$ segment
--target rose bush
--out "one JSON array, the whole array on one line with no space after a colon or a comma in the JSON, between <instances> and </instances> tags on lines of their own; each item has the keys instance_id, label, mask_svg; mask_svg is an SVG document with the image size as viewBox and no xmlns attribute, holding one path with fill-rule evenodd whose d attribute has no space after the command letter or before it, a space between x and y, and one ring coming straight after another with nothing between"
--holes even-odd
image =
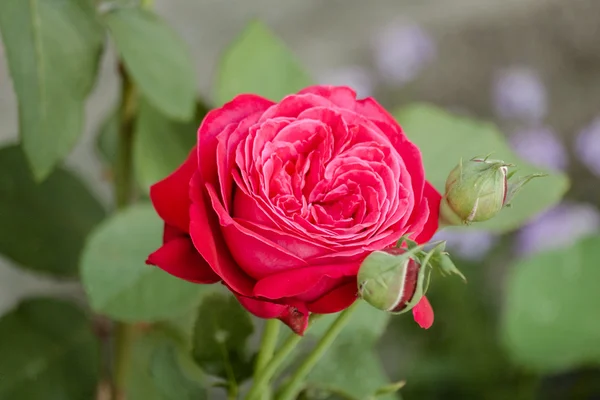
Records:
<instances>
[{"instance_id":1,"label":"rose bush","mask_svg":"<svg viewBox=\"0 0 600 400\"><path fill-rule=\"evenodd\" d=\"M372 97L357 101L355 92L348 87L312 86L276 103L256 95L242 94L223 106L208 113L198 130L197 145L188 158L172 175L151 187L151 199L156 210L165 223L163 246L150 255L147 262L179 278L198 283L223 282L249 311L261 318L279 318L300 334L305 330L309 313L334 313L349 307L357 298L356 276L361 262L370 252L393 246L406 233L419 244L428 241L437 230L440 195L426 179L419 149L408 140L395 120ZM421 326L429 326L434 315L424 297L412 312Z\"/></svg>"}]
</instances>

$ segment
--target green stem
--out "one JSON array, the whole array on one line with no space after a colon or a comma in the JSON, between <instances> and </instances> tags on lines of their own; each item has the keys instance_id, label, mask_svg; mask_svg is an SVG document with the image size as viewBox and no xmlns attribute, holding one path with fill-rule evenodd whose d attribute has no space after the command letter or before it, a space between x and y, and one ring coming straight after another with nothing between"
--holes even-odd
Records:
<instances>
[{"instance_id":1,"label":"green stem","mask_svg":"<svg viewBox=\"0 0 600 400\"><path fill-rule=\"evenodd\" d=\"M121 100L119 114L119 134L117 159L115 167L115 195L116 205L118 209L124 209L130 202L132 197L133 187L133 159L132 155L133 149L134 120L137 106L135 89L127 73L121 64L119 68L122 81Z\"/></svg>"},{"instance_id":2,"label":"green stem","mask_svg":"<svg viewBox=\"0 0 600 400\"><path fill-rule=\"evenodd\" d=\"M120 323L116 323L114 329L114 360L113 373L114 379L112 400L121 400L125 399L126 391L127 371L129 370L130 362L130 349L134 333L133 328L131 325Z\"/></svg>"},{"instance_id":3,"label":"green stem","mask_svg":"<svg viewBox=\"0 0 600 400\"><path fill-rule=\"evenodd\" d=\"M261 341L260 349L258 355L255 366L254 374L254 378L256 380L259 374L272 358L277 344L281 323L278 319L268 319L265 325ZM271 394L269 388L266 388L261 395L261 400L269 400Z\"/></svg>"},{"instance_id":4,"label":"green stem","mask_svg":"<svg viewBox=\"0 0 600 400\"><path fill-rule=\"evenodd\" d=\"M270 319L266 322L262 338L260 348L255 367L255 377L257 377L258 373L265 367L274 354L280 329L281 323L278 319Z\"/></svg>"},{"instance_id":5,"label":"green stem","mask_svg":"<svg viewBox=\"0 0 600 400\"><path fill-rule=\"evenodd\" d=\"M295 348L303 337L292 333L275 353L269 362L263 368L259 370L257 376L255 376L253 385L244 400L257 400L268 390L268 386L270 381L280 367ZM309 327L319 315L317 314L311 314L309 321Z\"/></svg>"},{"instance_id":6,"label":"green stem","mask_svg":"<svg viewBox=\"0 0 600 400\"><path fill-rule=\"evenodd\" d=\"M118 155L114 169L115 173L114 182L116 210L121 210L127 207L131 201L134 186L133 181L133 161L132 156L133 146L134 120L136 112L136 96L135 89L124 68L120 64L119 69L122 80L119 126ZM114 326L113 393L113 400L124 400L126 380L130 362L133 327L127 324L116 322Z\"/></svg>"},{"instance_id":7,"label":"green stem","mask_svg":"<svg viewBox=\"0 0 600 400\"><path fill-rule=\"evenodd\" d=\"M282 390L281 394L276 398L279 400L290 400L295 399L302 387L305 378L311 370L323 356L348 322L354 310L358 307L359 301L356 301L354 304L342 312L331 325L312 351L297 369L291 377L289 381Z\"/></svg>"}]
</instances>

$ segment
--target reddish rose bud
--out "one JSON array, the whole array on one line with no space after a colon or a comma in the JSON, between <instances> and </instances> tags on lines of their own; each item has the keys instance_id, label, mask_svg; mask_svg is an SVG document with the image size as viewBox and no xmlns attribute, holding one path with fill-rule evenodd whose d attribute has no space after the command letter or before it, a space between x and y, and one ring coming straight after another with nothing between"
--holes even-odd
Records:
<instances>
[{"instance_id":1,"label":"reddish rose bud","mask_svg":"<svg viewBox=\"0 0 600 400\"><path fill-rule=\"evenodd\" d=\"M501 209L509 205L511 201L524 184L536 177L546 176L543 174L533 174L518 178L515 182L508 183L514 174L508 172L509 167L514 166L501 160L494 160L486 158L474 158L465 163L461 161L450 173L446 182L444 195L440 207L441 222L446 225L458 225L489 220L499 213Z\"/></svg>"},{"instance_id":2,"label":"reddish rose bud","mask_svg":"<svg viewBox=\"0 0 600 400\"><path fill-rule=\"evenodd\" d=\"M362 263L357 277L360 297L366 301L375 308L393 313L403 313L413 308L423 296L429 281L430 268L422 268L421 265L428 265L426 262L422 264L415 255L421 251L422 246L408 250L401 248L392 248L373 252Z\"/></svg>"}]
</instances>

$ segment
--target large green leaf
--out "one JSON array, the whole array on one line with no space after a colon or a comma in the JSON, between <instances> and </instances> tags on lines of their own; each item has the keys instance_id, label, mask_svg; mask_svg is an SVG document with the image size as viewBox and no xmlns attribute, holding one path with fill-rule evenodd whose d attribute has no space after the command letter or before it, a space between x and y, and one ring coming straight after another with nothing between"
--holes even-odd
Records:
<instances>
[{"instance_id":1,"label":"large green leaf","mask_svg":"<svg viewBox=\"0 0 600 400\"><path fill-rule=\"evenodd\" d=\"M0 319L0 399L47 400L88 400L94 397L99 372L98 343L91 331L89 322L83 313L73 305L61 301L48 299L35 299L23 302L14 310Z\"/></svg>"},{"instance_id":2,"label":"large green leaf","mask_svg":"<svg viewBox=\"0 0 600 400\"><path fill-rule=\"evenodd\" d=\"M249 314L232 295L213 293L204 298L198 311L194 330L193 343L193 357L206 373L226 378L231 381L234 379L240 381L250 376L252 369L251 360L248 356L246 347L248 339L253 332L254 328Z\"/></svg>"},{"instance_id":3,"label":"large green leaf","mask_svg":"<svg viewBox=\"0 0 600 400\"><path fill-rule=\"evenodd\" d=\"M170 117L180 120L188 120L193 117L196 91L196 83L194 67L189 50L183 40L162 20L156 15L146 10L134 7L122 7L108 12L105 16L105 20L121 57L133 80L145 97L157 108Z\"/></svg>"},{"instance_id":4,"label":"large green leaf","mask_svg":"<svg viewBox=\"0 0 600 400\"><path fill-rule=\"evenodd\" d=\"M587 364L600 364L600 321L598 314L600 307L600 297L597 286L600 281L600 269L597 264L600 259L600 235L581 240L572 247L541 253L516 264L507 283L505 311L503 321L503 334L507 348L514 359L526 366L543 372L563 370Z\"/></svg>"},{"instance_id":5,"label":"large green leaf","mask_svg":"<svg viewBox=\"0 0 600 400\"><path fill-rule=\"evenodd\" d=\"M285 45L260 22L251 22L225 53L219 65L217 82L215 90L215 100L219 105L227 102L240 93L254 93L276 101L311 84L311 79Z\"/></svg>"},{"instance_id":6,"label":"large green leaf","mask_svg":"<svg viewBox=\"0 0 600 400\"><path fill-rule=\"evenodd\" d=\"M518 175L524 175L535 172L547 172L549 176L531 181L513 201L513 207L503 209L494 219L481 223L477 223L478 228L500 231L507 231L517 228L536 214L559 202L569 185L567 177L560 173L553 173L532 166L511 151L502 135L494 125L451 114L439 108L430 105L416 104L398 110L393 114L408 136L421 150L425 167L427 178L439 191L443 192L446 179L449 173L458 163L461 157L465 160L478 156L484 156L493 152L493 158L502 160L516 164L519 170Z\"/></svg>"},{"instance_id":7,"label":"large green leaf","mask_svg":"<svg viewBox=\"0 0 600 400\"><path fill-rule=\"evenodd\" d=\"M9 68L18 102L21 140L35 176L39 180L46 178L57 163L66 156L76 141L83 128L84 100L94 84L103 42L103 29L96 19L92 0L1 0L0 5L0 29L7 55Z\"/></svg>"},{"instance_id":8,"label":"large green leaf","mask_svg":"<svg viewBox=\"0 0 600 400\"><path fill-rule=\"evenodd\" d=\"M354 398L361 399L367 398L379 388L390 383L374 350L375 342L383 333L389 320L389 315L372 307L365 302L361 302L351 317L350 321L322 359L312 371L307 379L308 385L331 390L336 393L343 393ZM318 337L323 335L325 331L337 316L336 314L321 317L309 331L309 336ZM382 399L395 399L393 393L380 397Z\"/></svg>"},{"instance_id":9,"label":"large green leaf","mask_svg":"<svg viewBox=\"0 0 600 400\"><path fill-rule=\"evenodd\" d=\"M83 284L93 309L114 319L125 321L155 321L169 318L179 314L184 314L195 305L204 287L180 280L155 267L144 264L147 256L161 245L163 224L150 205L141 204L132 207L112 217L99 226L90 237L85 247L81 263L81 275Z\"/></svg>"},{"instance_id":10,"label":"large green leaf","mask_svg":"<svg viewBox=\"0 0 600 400\"><path fill-rule=\"evenodd\" d=\"M196 367L191 358L177 340L165 332L157 331L141 337L136 340L133 346L132 357L132 363L128 380L127 391L128 399L133 400L200 400L207 399L206 383L202 372Z\"/></svg>"},{"instance_id":11,"label":"large green leaf","mask_svg":"<svg viewBox=\"0 0 600 400\"><path fill-rule=\"evenodd\" d=\"M136 176L139 184L146 190L153 184L171 174L187 157L196 142L196 135L200 122L207 110L203 105L198 104L195 118L189 122L185 123L174 121L161 114L147 102L142 100L136 126L136 130L134 138L134 161Z\"/></svg>"},{"instance_id":12,"label":"large green leaf","mask_svg":"<svg viewBox=\"0 0 600 400\"><path fill-rule=\"evenodd\" d=\"M105 213L102 207L78 179L63 169L56 169L43 183L37 184L32 177L20 147L12 146L0 149L0 252L23 267L60 276L75 276L78 272L78 261L87 235L104 217Z\"/></svg>"}]
</instances>

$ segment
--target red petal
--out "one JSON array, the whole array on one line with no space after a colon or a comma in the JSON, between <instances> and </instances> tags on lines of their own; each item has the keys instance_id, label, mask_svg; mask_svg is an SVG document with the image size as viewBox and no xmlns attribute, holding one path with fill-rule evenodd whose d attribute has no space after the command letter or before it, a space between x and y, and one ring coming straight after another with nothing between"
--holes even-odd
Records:
<instances>
[{"instance_id":1,"label":"red petal","mask_svg":"<svg viewBox=\"0 0 600 400\"><path fill-rule=\"evenodd\" d=\"M257 113L261 114L274 103L271 101L256 95L250 94L243 94L237 96L231 101L225 104L220 108L210 111L205 117L198 131L197 149L198 157L198 165L204 182L209 182L218 188L218 182L216 156L218 143L217 136L224 130L227 125L236 124L249 116Z\"/></svg>"},{"instance_id":2,"label":"red petal","mask_svg":"<svg viewBox=\"0 0 600 400\"><path fill-rule=\"evenodd\" d=\"M307 310L301 310L300 308L288 305L277 304L243 296L234 293L244 308L245 308L250 312L260 318L278 318L292 329L293 332L299 335L303 335L308 325L308 318L309 314Z\"/></svg>"},{"instance_id":3,"label":"red petal","mask_svg":"<svg viewBox=\"0 0 600 400\"><path fill-rule=\"evenodd\" d=\"M427 329L431 327L434 321L434 313L432 308L427 298L424 295L419 302L412 310L414 319L421 328Z\"/></svg>"},{"instance_id":4,"label":"red petal","mask_svg":"<svg viewBox=\"0 0 600 400\"><path fill-rule=\"evenodd\" d=\"M215 212L211 209L207 209L207 203L204 198L200 181L200 177L197 172L191 180L190 193L193 202L190 208L190 233L194 246L217 275L229 286L236 292L247 296L252 294L252 289L254 282L245 272L240 269L233 259L221 233L218 221Z\"/></svg>"},{"instance_id":5,"label":"red petal","mask_svg":"<svg viewBox=\"0 0 600 400\"><path fill-rule=\"evenodd\" d=\"M195 172L197 168L197 158L195 147L181 166L166 178L151 186L150 191L150 197L155 209L160 217L168 224L173 226L185 232L189 232L189 183L192 176Z\"/></svg>"},{"instance_id":6,"label":"red petal","mask_svg":"<svg viewBox=\"0 0 600 400\"><path fill-rule=\"evenodd\" d=\"M257 279L276 272L283 269L302 267L308 265L304 260L292 254L282 247L273 242L269 241L260 235L244 227L236 222L227 213L217 197L215 188L211 185L207 183L207 189L214 209L220 220L221 228L230 252L240 267L251 276Z\"/></svg>"},{"instance_id":7,"label":"red petal","mask_svg":"<svg viewBox=\"0 0 600 400\"><path fill-rule=\"evenodd\" d=\"M278 318L292 329L292 331L298 335L303 336L306 329L307 329L309 320L309 316L308 312L302 312L297 308L289 306L286 310L282 316Z\"/></svg>"},{"instance_id":8,"label":"red petal","mask_svg":"<svg viewBox=\"0 0 600 400\"><path fill-rule=\"evenodd\" d=\"M416 236L415 241L418 243L426 243L432 238L438 229L439 225L439 209L442 196L440 194L429 182L425 182L424 197L427 201L427 206L429 210L429 214L425 223L419 234Z\"/></svg>"},{"instance_id":9,"label":"red petal","mask_svg":"<svg viewBox=\"0 0 600 400\"><path fill-rule=\"evenodd\" d=\"M307 304L307 307L310 312L320 314L335 313L344 310L354 303L357 298L357 284L355 280L343 285L331 291L314 302Z\"/></svg>"},{"instance_id":10,"label":"red petal","mask_svg":"<svg viewBox=\"0 0 600 400\"><path fill-rule=\"evenodd\" d=\"M180 237L169 241L156 251L149 256L146 262L148 264L157 266L174 276L187 281L206 284L218 282L220 279L212 270L206 262L195 249L189 237Z\"/></svg>"},{"instance_id":11,"label":"red petal","mask_svg":"<svg viewBox=\"0 0 600 400\"><path fill-rule=\"evenodd\" d=\"M312 266L303 268L291 269L267 276L257 282L254 288L254 295L271 299L278 299L296 296L306 293L316 286L325 278L339 279L350 276L356 276L360 265L359 261L347 264L340 264L324 266ZM325 287L326 292L313 294L313 296L320 297L331 290L331 284L329 287Z\"/></svg>"}]
</instances>

